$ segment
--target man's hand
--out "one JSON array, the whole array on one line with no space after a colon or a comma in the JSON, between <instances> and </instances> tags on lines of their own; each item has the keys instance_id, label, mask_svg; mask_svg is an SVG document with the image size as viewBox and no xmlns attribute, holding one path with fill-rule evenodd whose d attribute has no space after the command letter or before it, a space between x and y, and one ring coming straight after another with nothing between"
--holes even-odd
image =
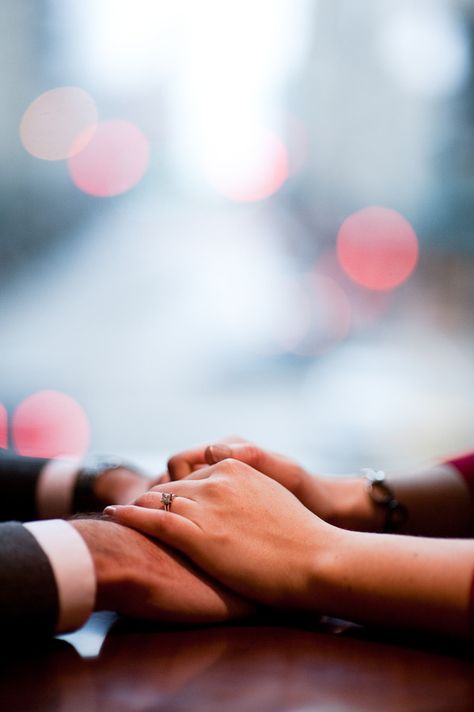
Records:
<instances>
[{"instance_id":1,"label":"man's hand","mask_svg":"<svg viewBox=\"0 0 474 712\"><path fill-rule=\"evenodd\" d=\"M135 505L115 506L105 509L116 521L141 531L180 551L206 572L242 595L264 604L287 608L312 607L314 600L314 581L320 581L314 570L329 549L330 540L339 535L340 530L330 526L314 515L286 489L270 478L241 462L230 459L196 472L182 480L157 486L137 500ZM162 495L171 491L175 495L170 509L165 511Z\"/></svg>"},{"instance_id":2,"label":"man's hand","mask_svg":"<svg viewBox=\"0 0 474 712\"><path fill-rule=\"evenodd\" d=\"M94 483L94 494L102 508L111 504L125 504L130 502L139 496L145 493L149 488L158 483L157 479L152 480L139 472L125 466L121 467L112 467L99 475Z\"/></svg>"},{"instance_id":3,"label":"man's hand","mask_svg":"<svg viewBox=\"0 0 474 712\"><path fill-rule=\"evenodd\" d=\"M97 594L95 610L111 610L135 618L167 622L200 623L211 623L246 617L255 612L254 605L225 588L200 572L184 559L164 546L152 541L144 535L110 521L94 519L77 519L70 522L79 532L85 541L92 555L97 577Z\"/></svg>"}]
</instances>

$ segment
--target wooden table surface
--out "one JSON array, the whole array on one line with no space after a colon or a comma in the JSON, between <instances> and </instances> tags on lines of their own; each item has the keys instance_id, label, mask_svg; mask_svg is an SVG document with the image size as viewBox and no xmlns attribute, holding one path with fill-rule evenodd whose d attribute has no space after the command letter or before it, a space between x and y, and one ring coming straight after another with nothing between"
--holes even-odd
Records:
<instances>
[{"instance_id":1,"label":"wooden table surface","mask_svg":"<svg viewBox=\"0 0 474 712\"><path fill-rule=\"evenodd\" d=\"M372 631L331 620L308 629L303 621L295 619L284 622L273 619L244 625L191 629L168 630L120 621L111 614L95 614L84 629L64 639L53 639L35 647L31 641L17 642L12 646L3 641L2 681L0 691L0 709L9 712L23 711L118 712L129 710L175 712L309 712L313 710L340 712L347 710L472 712L474 708L474 667L471 644L424 637L403 637Z\"/></svg>"}]
</instances>

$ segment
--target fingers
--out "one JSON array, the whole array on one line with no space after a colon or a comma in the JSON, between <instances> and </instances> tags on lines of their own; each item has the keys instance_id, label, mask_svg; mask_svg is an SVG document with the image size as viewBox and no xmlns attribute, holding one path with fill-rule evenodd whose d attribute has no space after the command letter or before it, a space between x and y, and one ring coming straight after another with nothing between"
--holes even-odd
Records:
<instances>
[{"instance_id":1,"label":"fingers","mask_svg":"<svg viewBox=\"0 0 474 712\"><path fill-rule=\"evenodd\" d=\"M232 458L245 463L256 469L271 475L275 471L281 470L281 457L265 451L253 444L248 442L244 443L223 444L219 443L207 447L205 451L205 461L210 465L216 464L224 459Z\"/></svg>"},{"instance_id":2,"label":"fingers","mask_svg":"<svg viewBox=\"0 0 474 712\"><path fill-rule=\"evenodd\" d=\"M151 503L161 502L161 493L165 492L176 495L180 498L184 498L194 501L203 497L206 483L215 473L216 467L212 467L206 466L206 467L191 474L184 480L177 480L174 482L167 482L153 487L132 502L142 507L154 506ZM148 497L154 493L157 495L157 499L153 500ZM223 465L220 465L221 470Z\"/></svg>"},{"instance_id":3,"label":"fingers","mask_svg":"<svg viewBox=\"0 0 474 712\"><path fill-rule=\"evenodd\" d=\"M246 442L229 445L216 444L208 447L205 452L206 460L211 466L225 459L231 458L246 464L278 482L291 491L296 494L300 491L301 485L305 477L304 470L296 463L279 454L264 450L251 443Z\"/></svg>"},{"instance_id":4,"label":"fingers","mask_svg":"<svg viewBox=\"0 0 474 712\"><path fill-rule=\"evenodd\" d=\"M206 445L202 445L191 449L180 452L170 458L168 462L168 470L171 480L177 480L182 479L189 476L193 471L206 465L207 461L205 458ZM246 441L240 437L234 435L225 437L218 441L219 444L234 444L245 443Z\"/></svg>"},{"instance_id":5,"label":"fingers","mask_svg":"<svg viewBox=\"0 0 474 712\"><path fill-rule=\"evenodd\" d=\"M194 521L194 515L197 514L197 503L192 499L185 497L174 495L170 505L169 506L169 511L182 515ZM153 491L149 491L137 499L134 504L143 508L151 509L164 510L165 506L162 500L162 496L163 492Z\"/></svg>"},{"instance_id":6,"label":"fingers","mask_svg":"<svg viewBox=\"0 0 474 712\"><path fill-rule=\"evenodd\" d=\"M190 475L193 471L195 466L204 465L206 461L204 455L205 447L203 446L197 448L181 452L170 458L168 462L168 470L171 480L180 480Z\"/></svg>"},{"instance_id":7,"label":"fingers","mask_svg":"<svg viewBox=\"0 0 474 712\"><path fill-rule=\"evenodd\" d=\"M179 499L187 499L191 501L195 499L199 490L200 480L194 479L194 474L193 479L185 480L180 480L176 482L167 482L160 485L156 485L143 494L136 498L133 503L143 507L154 507L161 508L161 495L165 493L174 495L173 503Z\"/></svg>"},{"instance_id":8,"label":"fingers","mask_svg":"<svg viewBox=\"0 0 474 712\"><path fill-rule=\"evenodd\" d=\"M195 523L175 512L158 509L152 509L131 505L107 507L105 512L117 523L130 527L159 540L168 545L181 551L188 556L192 556L193 542L201 530Z\"/></svg>"}]
</instances>

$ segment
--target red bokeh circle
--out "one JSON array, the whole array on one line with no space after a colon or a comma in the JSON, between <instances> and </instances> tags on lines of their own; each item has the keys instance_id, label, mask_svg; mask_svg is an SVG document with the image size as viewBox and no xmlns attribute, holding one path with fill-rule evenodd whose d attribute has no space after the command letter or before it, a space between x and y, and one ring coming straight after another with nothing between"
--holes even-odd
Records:
<instances>
[{"instance_id":1,"label":"red bokeh circle","mask_svg":"<svg viewBox=\"0 0 474 712\"><path fill-rule=\"evenodd\" d=\"M76 186L85 193L99 197L109 197L121 194L129 190L141 180L148 166L150 150L148 141L144 134L133 124L124 120L113 120L98 123L95 127L92 137L88 136L87 145L78 153L70 158L68 162L71 179ZM84 144L84 136L80 135L77 140Z\"/></svg>"},{"instance_id":2,"label":"red bokeh circle","mask_svg":"<svg viewBox=\"0 0 474 712\"><path fill-rule=\"evenodd\" d=\"M90 428L87 416L79 404L71 397L64 393L50 390L42 390L24 399L14 411L12 426L13 444L18 453L26 456L52 458L62 457L83 457L88 448L90 440Z\"/></svg>"},{"instance_id":3,"label":"red bokeh circle","mask_svg":"<svg viewBox=\"0 0 474 712\"><path fill-rule=\"evenodd\" d=\"M5 450L8 446L8 416L7 411L4 405L0 403L0 448Z\"/></svg>"},{"instance_id":4,"label":"red bokeh circle","mask_svg":"<svg viewBox=\"0 0 474 712\"><path fill-rule=\"evenodd\" d=\"M373 206L358 211L349 216L342 224L337 236L337 252L339 263L346 274L355 282L371 290L390 290L402 284L414 270L418 259L418 242L416 234L410 223L397 211L385 207Z\"/></svg>"}]
</instances>

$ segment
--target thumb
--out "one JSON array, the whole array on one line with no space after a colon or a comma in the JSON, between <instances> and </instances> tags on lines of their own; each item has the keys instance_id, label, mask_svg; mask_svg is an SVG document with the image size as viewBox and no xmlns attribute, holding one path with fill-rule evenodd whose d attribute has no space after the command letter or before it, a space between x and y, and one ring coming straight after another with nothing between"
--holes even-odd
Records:
<instances>
[{"instance_id":1,"label":"thumb","mask_svg":"<svg viewBox=\"0 0 474 712\"><path fill-rule=\"evenodd\" d=\"M255 445L248 443L243 443L227 444L217 443L207 447L205 453L206 462L211 465L219 462L224 459L231 458L241 461L258 470L266 474L271 475L276 471L281 468L281 458L265 451Z\"/></svg>"},{"instance_id":2,"label":"thumb","mask_svg":"<svg viewBox=\"0 0 474 712\"><path fill-rule=\"evenodd\" d=\"M205 459L207 464L212 465L217 463L225 459L235 457L233 454L233 450L232 446L220 443L208 446L205 451Z\"/></svg>"}]
</instances>

